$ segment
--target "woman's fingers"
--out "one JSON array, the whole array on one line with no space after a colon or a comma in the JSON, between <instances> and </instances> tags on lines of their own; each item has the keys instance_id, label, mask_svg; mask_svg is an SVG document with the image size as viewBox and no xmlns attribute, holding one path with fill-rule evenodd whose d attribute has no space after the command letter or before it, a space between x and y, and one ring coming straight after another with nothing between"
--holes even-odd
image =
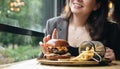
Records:
<instances>
[{"instance_id":1,"label":"woman's fingers","mask_svg":"<svg viewBox=\"0 0 120 69\"><path fill-rule=\"evenodd\" d=\"M39 42L39 44L43 53L45 53L45 49L44 44L43 42Z\"/></svg>"},{"instance_id":2,"label":"woman's fingers","mask_svg":"<svg viewBox=\"0 0 120 69\"><path fill-rule=\"evenodd\" d=\"M49 34L48 36L47 34L47 41L49 41L51 39Z\"/></svg>"},{"instance_id":3,"label":"woman's fingers","mask_svg":"<svg viewBox=\"0 0 120 69\"><path fill-rule=\"evenodd\" d=\"M43 42L46 43L49 39L50 41L50 35L47 35L47 36L43 38Z\"/></svg>"},{"instance_id":4,"label":"woman's fingers","mask_svg":"<svg viewBox=\"0 0 120 69\"><path fill-rule=\"evenodd\" d=\"M109 48L106 48L105 58L108 58L112 60L115 60L115 55L113 50Z\"/></svg>"},{"instance_id":5,"label":"woman's fingers","mask_svg":"<svg viewBox=\"0 0 120 69\"><path fill-rule=\"evenodd\" d=\"M39 42L41 49L44 54L47 54L47 47L45 43L41 42Z\"/></svg>"},{"instance_id":6,"label":"woman's fingers","mask_svg":"<svg viewBox=\"0 0 120 69\"><path fill-rule=\"evenodd\" d=\"M53 31L51 38L50 39L50 35L47 35L47 36L43 38L43 43L45 43L49 41L51 39L56 39L57 37L57 32L56 27Z\"/></svg>"},{"instance_id":7,"label":"woman's fingers","mask_svg":"<svg viewBox=\"0 0 120 69\"><path fill-rule=\"evenodd\" d=\"M50 35L47 35L47 36L43 38L43 42L39 42L39 43L41 47L41 49L44 54L47 54L48 53L47 50L48 49L46 43L47 42L50 40Z\"/></svg>"},{"instance_id":8,"label":"woman's fingers","mask_svg":"<svg viewBox=\"0 0 120 69\"><path fill-rule=\"evenodd\" d=\"M53 31L52 36L51 38L54 39L58 38L57 37L57 31L56 27Z\"/></svg>"}]
</instances>

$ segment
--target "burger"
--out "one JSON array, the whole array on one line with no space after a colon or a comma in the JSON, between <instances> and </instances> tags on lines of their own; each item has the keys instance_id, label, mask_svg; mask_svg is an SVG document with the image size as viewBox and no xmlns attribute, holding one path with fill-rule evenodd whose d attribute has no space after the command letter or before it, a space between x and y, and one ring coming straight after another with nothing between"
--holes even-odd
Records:
<instances>
[{"instance_id":1,"label":"burger","mask_svg":"<svg viewBox=\"0 0 120 69\"><path fill-rule=\"evenodd\" d=\"M70 58L71 55L70 54L68 51L68 46L69 46L68 42L62 39L52 39L50 40L46 43L47 49L48 54L45 54L46 59L53 60L63 59Z\"/></svg>"}]
</instances>

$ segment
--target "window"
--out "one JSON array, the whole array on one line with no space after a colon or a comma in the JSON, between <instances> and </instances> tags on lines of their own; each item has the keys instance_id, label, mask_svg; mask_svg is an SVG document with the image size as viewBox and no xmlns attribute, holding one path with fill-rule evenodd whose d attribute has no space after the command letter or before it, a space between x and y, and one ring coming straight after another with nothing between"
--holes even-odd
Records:
<instances>
[{"instance_id":1,"label":"window","mask_svg":"<svg viewBox=\"0 0 120 69\"><path fill-rule=\"evenodd\" d=\"M35 58L40 51L39 46L39 41L41 41L44 35L45 26L46 24L46 20L55 16L59 15L63 6L65 0L0 0L0 62L6 63L19 61L27 59ZM3 58L5 61L3 61L2 62ZM7 61L9 61L10 62L5 62ZM23 47L25 48L22 48Z\"/></svg>"},{"instance_id":2,"label":"window","mask_svg":"<svg viewBox=\"0 0 120 69\"><path fill-rule=\"evenodd\" d=\"M20 1L20 3L22 2L25 4L21 6L17 6L17 3L20 4L16 1L19 1L19 0L2 0L0 3L0 5L3 5L1 6L0 7L0 23L1 23L13 26L22 28L26 29L35 30L33 31L43 32L45 25L47 19L53 17L54 15L54 0L20 0ZM16 3L15 5L16 5L15 7L10 5L13 3ZM17 12L16 9L19 8L19 9ZM13 8L14 10L11 9Z\"/></svg>"}]
</instances>

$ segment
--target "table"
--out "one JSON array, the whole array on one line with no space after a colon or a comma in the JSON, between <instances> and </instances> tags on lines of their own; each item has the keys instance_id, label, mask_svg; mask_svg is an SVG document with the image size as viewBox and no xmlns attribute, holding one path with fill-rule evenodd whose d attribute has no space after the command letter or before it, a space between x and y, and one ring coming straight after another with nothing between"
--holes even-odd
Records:
<instances>
[{"instance_id":1,"label":"table","mask_svg":"<svg viewBox=\"0 0 120 69\"><path fill-rule=\"evenodd\" d=\"M46 65L42 65L39 63L38 62L36 59L30 59L32 60L28 60L16 63L11 64L6 67L2 68L3 69L120 69L120 61L113 61L111 65L105 66L58 66Z\"/></svg>"}]
</instances>

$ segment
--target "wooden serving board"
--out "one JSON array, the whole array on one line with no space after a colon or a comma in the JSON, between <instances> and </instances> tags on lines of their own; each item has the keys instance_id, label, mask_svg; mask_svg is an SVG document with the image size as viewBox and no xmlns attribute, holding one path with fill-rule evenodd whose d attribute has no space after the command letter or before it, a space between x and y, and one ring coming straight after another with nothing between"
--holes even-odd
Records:
<instances>
[{"instance_id":1,"label":"wooden serving board","mask_svg":"<svg viewBox=\"0 0 120 69\"><path fill-rule=\"evenodd\" d=\"M79 66L77 65L81 66L86 65L86 66L93 65L99 65L99 63L95 61L75 61L61 60L57 61L56 59L56 61L54 60L40 59L41 60L37 60L42 64L47 65L68 65L72 66L70 65L75 66L75 65Z\"/></svg>"}]
</instances>

